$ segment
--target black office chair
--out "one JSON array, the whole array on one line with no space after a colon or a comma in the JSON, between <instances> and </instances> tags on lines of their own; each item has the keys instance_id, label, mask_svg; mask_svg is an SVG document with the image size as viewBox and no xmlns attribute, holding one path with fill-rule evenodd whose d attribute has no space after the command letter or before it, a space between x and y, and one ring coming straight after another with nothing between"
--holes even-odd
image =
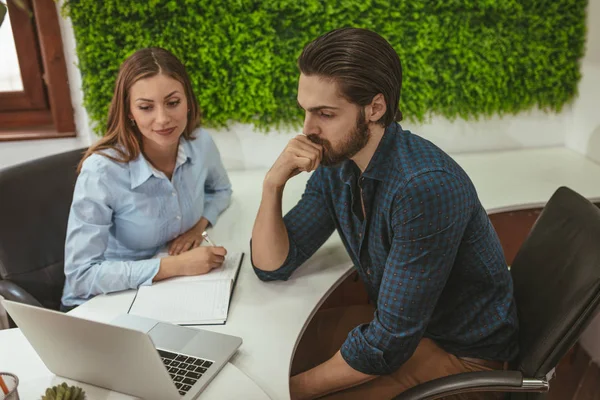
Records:
<instances>
[{"instance_id":1,"label":"black office chair","mask_svg":"<svg viewBox=\"0 0 600 400\"><path fill-rule=\"evenodd\" d=\"M77 175L76 169L85 149L79 149L34 160L0 170L0 294L5 298L33 305L59 310L64 281L64 246L68 217Z\"/></svg>"},{"instance_id":2,"label":"black office chair","mask_svg":"<svg viewBox=\"0 0 600 400\"><path fill-rule=\"evenodd\" d=\"M444 398L453 394L472 392L512 392L506 396L512 400L544 398L543 393L549 390L549 380L553 377L555 366L574 344L598 311L600 303L600 209L583 197L566 187L561 187L551 197L519 251L511 267L520 327L519 341L520 353L509 371L498 371L465 373L438 379L419 385L397 396L394 400L419 400Z\"/></svg>"}]
</instances>

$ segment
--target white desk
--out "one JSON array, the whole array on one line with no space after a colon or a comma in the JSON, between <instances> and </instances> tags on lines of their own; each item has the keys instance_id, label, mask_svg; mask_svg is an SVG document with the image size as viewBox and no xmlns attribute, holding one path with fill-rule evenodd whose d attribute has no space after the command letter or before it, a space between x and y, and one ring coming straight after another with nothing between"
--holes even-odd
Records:
<instances>
[{"instance_id":1,"label":"white desk","mask_svg":"<svg viewBox=\"0 0 600 400\"><path fill-rule=\"evenodd\" d=\"M19 329L0 330L0 371L13 373L19 377L20 381L18 390L21 400L39 400L45 392L46 388L60 384L64 382L82 387L85 391L88 400L132 400L136 398L124 394L113 392L94 386L55 376L48 370ZM245 374L229 362L213 380L201 395L200 400L237 400L241 399L256 400L269 400L268 396Z\"/></svg>"},{"instance_id":2,"label":"white desk","mask_svg":"<svg viewBox=\"0 0 600 400\"><path fill-rule=\"evenodd\" d=\"M351 263L336 234L301 268L286 282L261 282L254 274L249 263L249 240L253 223L260 199L261 182L266 171L230 172L234 191L232 206L222 215L212 235L216 242L232 250L243 250L247 252L233 297L227 324L223 326L212 326L203 328L241 336L245 342L230 362L248 376L274 400L289 399L288 378L295 347L312 315L335 288L351 271ZM600 166L565 148L542 149L459 155L454 157L472 178L484 206L490 213L542 206L559 186L568 186L593 201L600 201ZM127 311L135 292L129 291L95 298L72 311L73 315L101 321L108 321ZM289 210L297 201L303 191L307 176L301 175L291 180L286 187L283 205L285 211ZM27 353L23 362L34 362L35 354ZM0 335L0 348L7 345ZM0 361L1 370L5 361ZM0 351L0 360L4 359Z\"/></svg>"}]
</instances>

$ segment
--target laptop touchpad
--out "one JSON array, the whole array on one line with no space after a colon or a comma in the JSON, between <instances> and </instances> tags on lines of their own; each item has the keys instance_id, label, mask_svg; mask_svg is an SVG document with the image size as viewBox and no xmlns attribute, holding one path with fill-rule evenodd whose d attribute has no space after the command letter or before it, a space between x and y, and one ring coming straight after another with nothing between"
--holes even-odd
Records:
<instances>
[{"instance_id":1,"label":"laptop touchpad","mask_svg":"<svg viewBox=\"0 0 600 400\"><path fill-rule=\"evenodd\" d=\"M165 323L158 323L155 327L150 330L149 335L157 348L160 348L166 350L181 351L185 345L195 337L196 333L193 329Z\"/></svg>"}]
</instances>

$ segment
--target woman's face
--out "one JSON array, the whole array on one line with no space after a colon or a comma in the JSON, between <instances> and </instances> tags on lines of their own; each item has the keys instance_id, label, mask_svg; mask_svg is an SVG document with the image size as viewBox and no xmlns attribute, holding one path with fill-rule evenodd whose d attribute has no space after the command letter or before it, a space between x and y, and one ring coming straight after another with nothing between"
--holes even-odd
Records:
<instances>
[{"instance_id":1,"label":"woman's face","mask_svg":"<svg viewBox=\"0 0 600 400\"><path fill-rule=\"evenodd\" d=\"M130 90L130 113L129 118L134 120L141 134L145 146L170 148L177 144L188 122L188 104L183 85L178 81L161 73L152 77L139 80L133 84Z\"/></svg>"}]
</instances>

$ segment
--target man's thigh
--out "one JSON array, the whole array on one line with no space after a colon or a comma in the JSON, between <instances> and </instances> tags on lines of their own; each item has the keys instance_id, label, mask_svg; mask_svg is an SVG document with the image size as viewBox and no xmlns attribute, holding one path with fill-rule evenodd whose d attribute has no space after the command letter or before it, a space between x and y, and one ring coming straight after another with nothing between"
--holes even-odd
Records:
<instances>
[{"instance_id":1,"label":"man's thigh","mask_svg":"<svg viewBox=\"0 0 600 400\"><path fill-rule=\"evenodd\" d=\"M414 386L441 377L464 372L468 372L488 369L481 366L463 361L455 356L446 352L430 339L422 339L411 358L405 363L393 374L379 377L367 383L323 397L328 400L379 399L389 399ZM370 322L373 318L375 309L370 305L353 306L328 309L317 312L309 324L296 350L291 372L292 376L312 368L324 362L333 356L341 347L351 330L359 325ZM473 394L451 397L447 399L487 399L502 398L496 394L488 393L486 394Z\"/></svg>"},{"instance_id":2,"label":"man's thigh","mask_svg":"<svg viewBox=\"0 0 600 400\"><path fill-rule=\"evenodd\" d=\"M422 383L446 376L466 372L489 370L490 369L473 363L466 362L446 352L432 340L423 338L414 353L397 371L392 374L380 377L361 385L323 397L322 399L332 400L385 399L390 399L407 390ZM445 397L445 399L462 400L497 399L503 398L503 394L489 393L471 393Z\"/></svg>"}]
</instances>

